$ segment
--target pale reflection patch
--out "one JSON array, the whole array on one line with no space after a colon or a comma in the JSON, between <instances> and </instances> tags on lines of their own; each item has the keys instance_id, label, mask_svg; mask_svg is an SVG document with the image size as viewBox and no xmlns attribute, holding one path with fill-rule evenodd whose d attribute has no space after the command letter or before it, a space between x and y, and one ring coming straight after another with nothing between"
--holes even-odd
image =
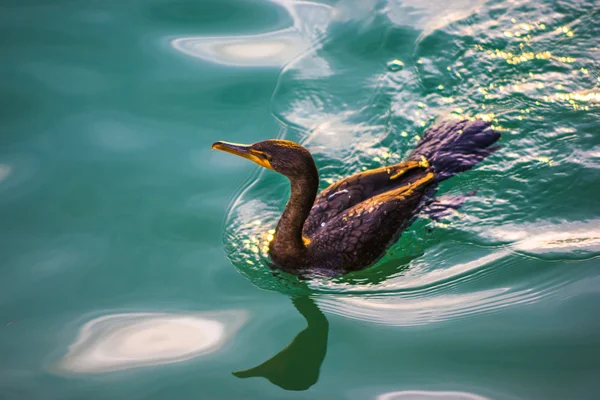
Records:
<instances>
[{"instance_id":1,"label":"pale reflection patch","mask_svg":"<svg viewBox=\"0 0 600 400\"><path fill-rule=\"evenodd\" d=\"M277 31L254 35L219 37L187 37L175 39L171 43L174 48L186 54L212 62L222 64L240 66L283 66L311 47L318 33L324 31L332 15L332 8L327 5L304 1L273 0L274 2L285 8L293 19L293 26Z\"/></svg>"},{"instance_id":2,"label":"pale reflection patch","mask_svg":"<svg viewBox=\"0 0 600 400\"><path fill-rule=\"evenodd\" d=\"M488 400L487 398L477 395L465 392L451 391L399 391L382 394L378 396L376 400Z\"/></svg>"},{"instance_id":3,"label":"pale reflection patch","mask_svg":"<svg viewBox=\"0 0 600 400\"><path fill-rule=\"evenodd\" d=\"M462 19L469 15L485 1L479 0L455 0L452 2L441 2L437 0L388 0L388 7L385 8L385 15L394 23L398 25L407 25L416 27L425 31L423 35Z\"/></svg>"},{"instance_id":4,"label":"pale reflection patch","mask_svg":"<svg viewBox=\"0 0 600 400\"><path fill-rule=\"evenodd\" d=\"M213 62L224 64L240 66L282 66L307 49L308 44L300 38L288 32L278 32L278 34L271 34L234 38L228 38L208 37L204 38L196 37L175 39L171 44L177 49L187 54Z\"/></svg>"},{"instance_id":5,"label":"pale reflection patch","mask_svg":"<svg viewBox=\"0 0 600 400\"><path fill-rule=\"evenodd\" d=\"M519 226L507 226L489 229L484 235L500 241L517 241L513 246L514 250L540 255L547 254L562 255L572 257L584 257L597 256L600 252L600 221L593 220L586 222L567 222L555 225L551 224L527 224Z\"/></svg>"},{"instance_id":6,"label":"pale reflection patch","mask_svg":"<svg viewBox=\"0 0 600 400\"><path fill-rule=\"evenodd\" d=\"M182 314L158 313L128 313L108 315L90 321L82 326L74 343L70 345L67 353L56 366L57 371L65 373L100 373L147 366L180 362L211 353L221 348L244 323L247 318L246 312L239 310L230 311Z\"/></svg>"},{"instance_id":7,"label":"pale reflection patch","mask_svg":"<svg viewBox=\"0 0 600 400\"><path fill-rule=\"evenodd\" d=\"M8 165L6 165L0 164L0 182L1 182L11 174L12 170L12 168Z\"/></svg>"}]
</instances>

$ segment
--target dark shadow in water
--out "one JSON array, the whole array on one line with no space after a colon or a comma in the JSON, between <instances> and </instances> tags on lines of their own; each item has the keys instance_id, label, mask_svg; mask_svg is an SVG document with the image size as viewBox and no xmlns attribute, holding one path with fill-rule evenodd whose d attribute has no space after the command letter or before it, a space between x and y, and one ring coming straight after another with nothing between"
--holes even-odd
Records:
<instances>
[{"instance_id":1,"label":"dark shadow in water","mask_svg":"<svg viewBox=\"0 0 600 400\"><path fill-rule=\"evenodd\" d=\"M345 275L342 275L334 282L339 283L344 283L356 287L360 287L360 285L369 286L374 286L386 281L392 276L404 275L409 270L411 261L424 253L413 255L405 257L379 262L376 268L368 268L364 270L350 273Z\"/></svg>"},{"instance_id":2,"label":"dark shadow in water","mask_svg":"<svg viewBox=\"0 0 600 400\"><path fill-rule=\"evenodd\" d=\"M299 296L292 299L294 305L307 321L307 328L300 332L287 347L265 362L253 368L233 373L237 378L264 377L272 383L286 390L292 390L299 391L308 389L318 381L321 365L326 355L329 325L327 319L314 302L309 296Z\"/></svg>"}]
</instances>

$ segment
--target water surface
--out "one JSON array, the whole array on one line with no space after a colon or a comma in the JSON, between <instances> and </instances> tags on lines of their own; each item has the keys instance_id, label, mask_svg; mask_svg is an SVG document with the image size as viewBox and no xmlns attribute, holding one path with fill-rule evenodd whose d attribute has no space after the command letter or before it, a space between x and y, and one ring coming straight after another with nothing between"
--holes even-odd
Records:
<instances>
[{"instance_id":1,"label":"water surface","mask_svg":"<svg viewBox=\"0 0 600 400\"><path fill-rule=\"evenodd\" d=\"M597 399L599 390L600 222L600 135L599 3L591 1L513 1L501 0L312 2L283 0L51 2L7 1L1 5L0 124L0 272L0 397L8 399L183 399L194 398L321 399ZM241 159L209 150L216 139L248 143L275 137L297 141L311 150L320 169L322 187L351 173L400 161L438 118L482 118L502 132L501 149L481 165L442 184L441 194L475 193L458 212L439 222L419 218L375 267L340 278L303 281L267 269L263 253L290 191L284 178Z\"/></svg>"}]
</instances>

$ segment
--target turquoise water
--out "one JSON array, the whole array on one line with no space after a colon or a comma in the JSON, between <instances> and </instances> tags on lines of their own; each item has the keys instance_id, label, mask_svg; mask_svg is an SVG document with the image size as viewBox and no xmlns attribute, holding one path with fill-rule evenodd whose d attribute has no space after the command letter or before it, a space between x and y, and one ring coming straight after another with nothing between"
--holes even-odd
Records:
<instances>
[{"instance_id":1,"label":"turquoise water","mask_svg":"<svg viewBox=\"0 0 600 400\"><path fill-rule=\"evenodd\" d=\"M5 1L0 7L1 48L0 81L0 240L0 399L597 399L600 371L600 224L599 220L600 118L600 3L589 1L392 1L323 2L238 0L86 2ZM415 145L423 131L438 118L475 118L490 120L503 134L501 150L475 169L443 183L441 192L455 194L478 190L457 213L440 222L419 218L377 266L336 279L303 281L270 272L262 254L289 193L285 179L244 160L209 150L215 140L249 143L277 136L300 142L314 154L324 186L350 173L400 161Z\"/></svg>"}]
</instances>

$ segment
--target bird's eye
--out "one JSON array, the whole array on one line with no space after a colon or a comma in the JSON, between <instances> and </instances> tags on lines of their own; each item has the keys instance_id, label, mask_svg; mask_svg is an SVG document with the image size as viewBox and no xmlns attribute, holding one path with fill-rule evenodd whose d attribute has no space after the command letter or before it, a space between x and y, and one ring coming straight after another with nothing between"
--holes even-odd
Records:
<instances>
[{"instance_id":1,"label":"bird's eye","mask_svg":"<svg viewBox=\"0 0 600 400\"><path fill-rule=\"evenodd\" d=\"M267 153L260 151L256 151L255 154L259 156L259 157L268 161L272 160L271 159L270 155L267 154Z\"/></svg>"}]
</instances>

